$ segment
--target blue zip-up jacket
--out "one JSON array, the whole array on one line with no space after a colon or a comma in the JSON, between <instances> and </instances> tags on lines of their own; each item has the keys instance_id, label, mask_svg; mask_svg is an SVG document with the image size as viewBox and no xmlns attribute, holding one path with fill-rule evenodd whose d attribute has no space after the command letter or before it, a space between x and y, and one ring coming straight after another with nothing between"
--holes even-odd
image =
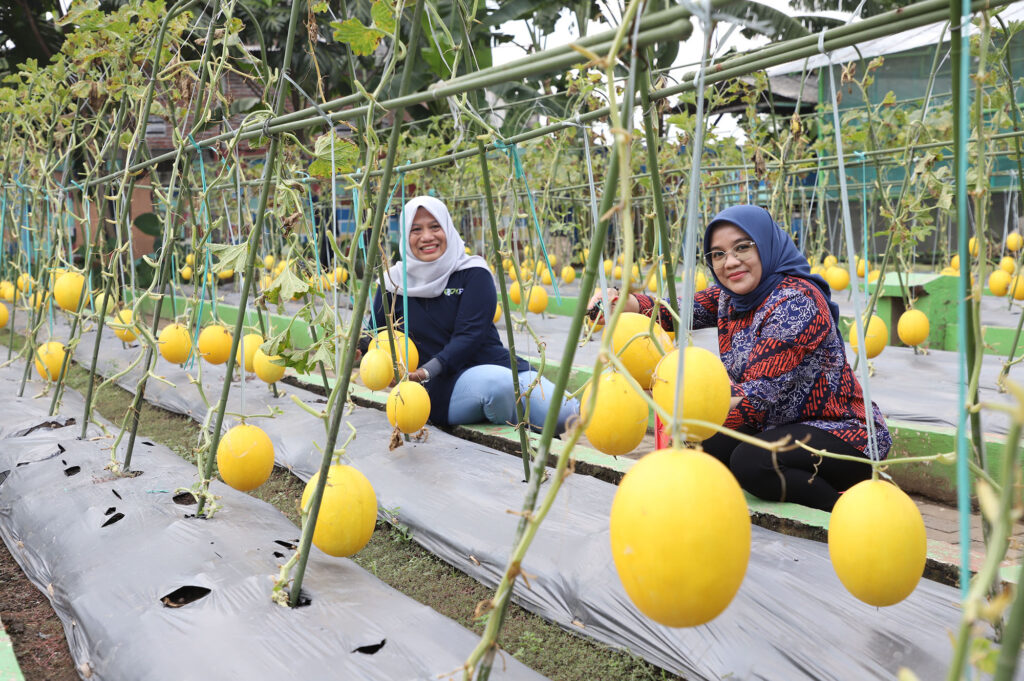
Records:
<instances>
[{"instance_id":1,"label":"blue zip-up jacket","mask_svg":"<svg viewBox=\"0 0 1024 681\"><path fill-rule=\"evenodd\" d=\"M493 321L497 303L495 283L490 271L476 267L454 272L449 278L443 294L435 298L409 297L409 336L419 352L420 365L428 371L430 378L425 385L431 400L430 422L439 426L448 426L448 407L455 383L465 370L474 366L490 364L510 367L510 352L502 343ZM395 328L404 332L406 325L402 322L403 298L386 292L386 302L378 291L374 300L372 317L367 322L368 327L386 328L384 311L390 308L394 297ZM519 372L530 370L530 364L521 358L517 358ZM513 390L510 380L508 390Z\"/></svg>"}]
</instances>

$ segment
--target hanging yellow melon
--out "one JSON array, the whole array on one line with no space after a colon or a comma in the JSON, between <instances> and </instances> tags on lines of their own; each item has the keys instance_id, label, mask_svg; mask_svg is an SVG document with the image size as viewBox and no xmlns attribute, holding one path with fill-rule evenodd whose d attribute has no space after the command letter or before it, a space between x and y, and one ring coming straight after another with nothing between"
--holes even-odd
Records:
<instances>
[{"instance_id":1,"label":"hanging yellow melon","mask_svg":"<svg viewBox=\"0 0 1024 681\"><path fill-rule=\"evenodd\" d=\"M253 360L253 369L258 378L264 382L270 384L279 380L284 376L286 367L280 363L283 359L278 355L270 356L263 352L261 348L257 348Z\"/></svg>"},{"instance_id":2,"label":"hanging yellow melon","mask_svg":"<svg viewBox=\"0 0 1024 681\"><path fill-rule=\"evenodd\" d=\"M77 272L65 272L56 283L54 287L54 298L60 308L66 311L77 311L79 303L85 283L85 279L83 275Z\"/></svg>"},{"instance_id":3,"label":"hanging yellow melon","mask_svg":"<svg viewBox=\"0 0 1024 681\"><path fill-rule=\"evenodd\" d=\"M687 346L684 355L684 387L680 417L684 419L702 420L719 425L723 425L730 410L731 384L728 374L719 357L708 350L694 346ZM669 414L673 414L678 388L677 378L679 353L678 349L673 349L657 364L652 391L652 396L656 403ZM684 426L687 441L701 441L714 435L717 431L707 426Z\"/></svg>"},{"instance_id":4,"label":"hanging yellow melon","mask_svg":"<svg viewBox=\"0 0 1024 681\"><path fill-rule=\"evenodd\" d=\"M377 499L371 483L360 471L348 465L332 465L328 470L327 481L316 518L316 524L312 540L314 545L328 555L339 557L351 556L364 548L371 538L377 518ZM307 483L301 498L301 507L309 512L308 506L319 479L319 470Z\"/></svg>"},{"instance_id":5,"label":"hanging yellow melon","mask_svg":"<svg viewBox=\"0 0 1024 681\"><path fill-rule=\"evenodd\" d=\"M649 422L649 409L646 402L630 385L625 377L614 371L606 371L600 375L595 401L593 379L585 388L581 402L581 417L587 424L584 433L594 447L605 454L616 456L629 453L638 446L643 439Z\"/></svg>"},{"instance_id":6,"label":"hanging yellow melon","mask_svg":"<svg viewBox=\"0 0 1024 681\"><path fill-rule=\"evenodd\" d=\"M173 323L165 327L160 333L158 339L158 345L160 353L166 360L174 364L182 364L188 360L192 350L192 343L191 336L184 325Z\"/></svg>"},{"instance_id":7,"label":"hanging yellow melon","mask_svg":"<svg viewBox=\"0 0 1024 681\"><path fill-rule=\"evenodd\" d=\"M266 482L273 470L274 458L274 448L270 439L262 429L248 424L240 424L230 429L220 440L216 454L218 470L225 483L238 490L245 492L253 490Z\"/></svg>"},{"instance_id":8,"label":"hanging yellow melon","mask_svg":"<svg viewBox=\"0 0 1024 681\"><path fill-rule=\"evenodd\" d=\"M833 292L837 292L845 290L849 286L850 278L848 271L844 268L833 265L834 266L827 267L823 275Z\"/></svg>"},{"instance_id":9,"label":"hanging yellow melon","mask_svg":"<svg viewBox=\"0 0 1024 681\"><path fill-rule=\"evenodd\" d=\"M529 289L527 306L530 313L539 314L545 311L548 305L549 299L547 291L540 286L535 285Z\"/></svg>"},{"instance_id":10,"label":"hanging yellow melon","mask_svg":"<svg viewBox=\"0 0 1024 681\"><path fill-rule=\"evenodd\" d=\"M124 342L133 342L137 337L138 330L134 325L132 311L126 309L121 311L116 315L110 325L115 335Z\"/></svg>"},{"instance_id":11,"label":"hanging yellow melon","mask_svg":"<svg viewBox=\"0 0 1024 681\"><path fill-rule=\"evenodd\" d=\"M914 309L905 311L900 317L897 326L897 334L901 342L909 346L917 346L923 343L927 339L930 329L930 323L928 318L922 310Z\"/></svg>"},{"instance_id":12,"label":"hanging yellow melon","mask_svg":"<svg viewBox=\"0 0 1024 681\"><path fill-rule=\"evenodd\" d=\"M45 380L56 381L58 378L65 359L66 351L62 343L55 341L50 341L39 346L35 354L34 361L34 365L41 378Z\"/></svg>"},{"instance_id":13,"label":"hanging yellow melon","mask_svg":"<svg viewBox=\"0 0 1024 681\"><path fill-rule=\"evenodd\" d=\"M629 470L622 480L615 495L610 516L610 537L613 560L626 593L637 608L653 620L668 627L690 627L707 623L724 611L739 589L745 574L751 549L751 526L744 494L730 471L718 460L700 451L684 449L662 449L645 456Z\"/></svg>"},{"instance_id":14,"label":"hanging yellow melon","mask_svg":"<svg viewBox=\"0 0 1024 681\"><path fill-rule=\"evenodd\" d=\"M392 359L389 353L377 348L367 351L360 361L359 376L365 386L374 391L383 389L389 386L394 378Z\"/></svg>"},{"instance_id":15,"label":"hanging yellow melon","mask_svg":"<svg viewBox=\"0 0 1024 681\"><path fill-rule=\"evenodd\" d=\"M882 319L876 315L872 316L864 330L865 344L865 354L868 359L872 359L881 353L889 343L889 333L887 327ZM850 343L855 353L858 348L858 341L855 327L851 326L849 331L850 335Z\"/></svg>"},{"instance_id":16,"label":"hanging yellow melon","mask_svg":"<svg viewBox=\"0 0 1024 681\"><path fill-rule=\"evenodd\" d=\"M912 592L923 574L927 552L926 530L921 514L912 499L891 483L880 480L868 480L857 484L842 495L832 512L828 532L829 552L833 566L841 582L858 599L873 606L882 607L900 602Z\"/></svg>"},{"instance_id":17,"label":"hanging yellow melon","mask_svg":"<svg viewBox=\"0 0 1024 681\"><path fill-rule=\"evenodd\" d=\"M225 363L230 355L230 350L232 339L231 333L223 326L219 324L211 324L202 330L197 343L199 355L210 364L217 365Z\"/></svg>"},{"instance_id":18,"label":"hanging yellow melon","mask_svg":"<svg viewBox=\"0 0 1024 681\"><path fill-rule=\"evenodd\" d=\"M992 294L1001 297L1006 295L1008 291L1013 278L1011 274L1002 269L996 269L990 275L988 281L988 288Z\"/></svg>"},{"instance_id":19,"label":"hanging yellow melon","mask_svg":"<svg viewBox=\"0 0 1024 681\"><path fill-rule=\"evenodd\" d=\"M429 417L431 404L429 396L425 388L421 384L410 381L403 381L393 388L386 403L386 412L389 423L404 433L409 434L416 433L424 427Z\"/></svg>"},{"instance_id":20,"label":"hanging yellow melon","mask_svg":"<svg viewBox=\"0 0 1024 681\"><path fill-rule=\"evenodd\" d=\"M620 315L615 327L612 331L612 350L620 357L628 371L639 384L646 389L651 388L654 369L662 357L662 353L648 334L649 328L665 352L671 347L671 342L667 335L657 322L652 325L652 319L641 314L624 312Z\"/></svg>"}]
</instances>

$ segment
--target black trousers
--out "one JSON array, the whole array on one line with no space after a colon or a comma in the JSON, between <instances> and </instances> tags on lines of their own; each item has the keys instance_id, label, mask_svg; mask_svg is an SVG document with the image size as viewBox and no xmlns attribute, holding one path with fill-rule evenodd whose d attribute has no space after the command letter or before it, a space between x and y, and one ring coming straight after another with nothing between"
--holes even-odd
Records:
<instances>
[{"instance_id":1,"label":"black trousers","mask_svg":"<svg viewBox=\"0 0 1024 681\"><path fill-rule=\"evenodd\" d=\"M776 441L789 435L793 440L805 441L810 447L834 453L859 457L864 463L821 457L799 447L779 452L773 457L769 450L743 442L724 434L717 434L702 443L704 451L716 457L730 469L743 489L762 499L796 503L831 512L841 493L855 484L871 477L871 467L866 456L853 446L824 430L803 424L793 424L773 428L760 433L744 431L763 441Z\"/></svg>"}]
</instances>

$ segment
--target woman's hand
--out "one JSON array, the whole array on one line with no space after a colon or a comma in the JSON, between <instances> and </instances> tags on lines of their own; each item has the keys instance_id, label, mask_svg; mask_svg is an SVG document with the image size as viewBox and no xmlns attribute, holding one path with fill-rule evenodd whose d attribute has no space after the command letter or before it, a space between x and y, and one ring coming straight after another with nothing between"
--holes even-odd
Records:
<instances>
[{"instance_id":1,"label":"woman's hand","mask_svg":"<svg viewBox=\"0 0 1024 681\"><path fill-rule=\"evenodd\" d=\"M640 312L639 302L637 301L636 297L631 294L626 299L624 311L629 312L636 313ZM596 293L588 302L588 310L592 310L599 302L603 303L601 293ZM606 292L607 299L610 303L619 297L619 290L610 287ZM593 320L596 323L604 324L603 314L598 313Z\"/></svg>"},{"instance_id":2,"label":"woman's hand","mask_svg":"<svg viewBox=\"0 0 1024 681\"><path fill-rule=\"evenodd\" d=\"M409 380L420 383L424 382L428 378L428 374L423 368L419 368L408 375Z\"/></svg>"}]
</instances>

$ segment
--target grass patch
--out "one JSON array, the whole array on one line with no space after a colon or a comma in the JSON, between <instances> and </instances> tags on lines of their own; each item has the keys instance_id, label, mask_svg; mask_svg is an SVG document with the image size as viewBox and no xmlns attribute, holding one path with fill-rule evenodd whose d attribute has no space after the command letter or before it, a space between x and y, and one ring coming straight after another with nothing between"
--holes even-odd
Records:
<instances>
[{"instance_id":1,"label":"grass patch","mask_svg":"<svg viewBox=\"0 0 1024 681\"><path fill-rule=\"evenodd\" d=\"M614 649L568 632L512 603L507 611L499 642L504 652L554 681L592 681L596 679L612 679L624 681L665 681L679 678L627 652ZM485 623L473 618L477 604L492 597L492 591L416 544L406 532L379 521L369 545L353 558L354 562L392 587L477 633L482 633ZM190 419L144 402L140 412L139 435L168 447L183 458L195 464L195 447L199 439L200 426ZM250 494L274 506L298 527L299 521L299 502L305 483L287 470L275 468L269 480ZM121 425L133 395L114 384L94 392L94 410L117 426ZM86 370L74 362L69 368L66 385L84 394L89 378ZM10 343L10 333L0 334L0 343ZM14 335L16 349L20 347L23 338Z\"/></svg>"}]
</instances>

